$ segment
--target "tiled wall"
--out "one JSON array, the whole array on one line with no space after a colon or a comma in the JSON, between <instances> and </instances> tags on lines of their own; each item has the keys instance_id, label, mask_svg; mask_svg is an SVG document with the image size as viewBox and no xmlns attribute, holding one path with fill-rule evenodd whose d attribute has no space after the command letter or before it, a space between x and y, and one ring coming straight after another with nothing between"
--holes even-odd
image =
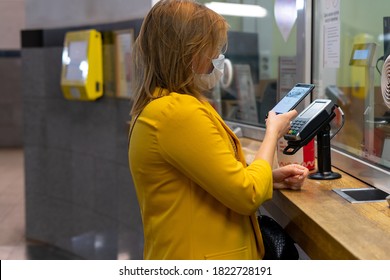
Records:
<instances>
[{"instance_id":1,"label":"tiled wall","mask_svg":"<svg viewBox=\"0 0 390 280\"><path fill-rule=\"evenodd\" d=\"M45 241L88 259L142 259L143 234L139 209L128 165L127 154L127 122L129 118L130 104L128 100L105 97L94 102L69 101L63 98L60 88L61 60L62 47L51 47L49 48L27 48L22 50L23 64L23 95L25 147L26 207L26 236L31 239Z\"/></svg>"},{"instance_id":2,"label":"tiled wall","mask_svg":"<svg viewBox=\"0 0 390 280\"><path fill-rule=\"evenodd\" d=\"M43 241L67 250L87 259L143 259L143 232L141 218L127 159L127 136L130 106L130 100L111 97L106 95L94 102L70 101L64 98L60 86L63 40L68 28L42 30L24 30L22 36L22 92L25 168L26 238ZM104 46L111 43L109 32L132 27L137 35L143 19L91 26L102 32ZM108 58L104 56L103 65ZM77 29L86 29L84 25Z\"/></svg>"},{"instance_id":3,"label":"tiled wall","mask_svg":"<svg viewBox=\"0 0 390 280\"><path fill-rule=\"evenodd\" d=\"M20 34L20 30L24 28L25 22L25 17L24 0L0 0L0 148L5 147L18 147L22 146L22 114L20 84L21 66L20 51L21 45Z\"/></svg>"},{"instance_id":4,"label":"tiled wall","mask_svg":"<svg viewBox=\"0 0 390 280\"><path fill-rule=\"evenodd\" d=\"M20 87L21 83L21 60L19 56L9 56L14 53L6 51L0 57L0 147L18 147L22 146L22 112L21 91Z\"/></svg>"},{"instance_id":5,"label":"tiled wall","mask_svg":"<svg viewBox=\"0 0 390 280\"><path fill-rule=\"evenodd\" d=\"M60 84L63 35L71 25L82 30L85 26L107 31L134 27L138 31L142 20L135 20L135 27L127 22L119 22L121 18L128 20L135 18L132 12L142 10L141 19L150 7L150 1L131 0L26 0L26 36L23 40L22 57L22 91L26 197L26 237L30 239L44 241L72 252L86 259L142 259L143 251L143 234L141 218L127 159L127 122L129 118L130 105L128 100L104 96L95 102L67 101L62 95ZM114 22L115 24L101 24L105 22Z\"/></svg>"},{"instance_id":6,"label":"tiled wall","mask_svg":"<svg viewBox=\"0 0 390 280\"><path fill-rule=\"evenodd\" d=\"M0 148L5 147L18 147L23 146L23 135L21 131L21 118L22 110L20 92L20 70L20 66L21 62L20 57L9 56L7 52L19 51L21 47L21 41L20 30L25 29L47 28L77 26L88 24L114 22L136 18L142 18L150 8L153 1L149 0L132 0L130 1L118 0L14 0L0 0Z\"/></svg>"}]
</instances>

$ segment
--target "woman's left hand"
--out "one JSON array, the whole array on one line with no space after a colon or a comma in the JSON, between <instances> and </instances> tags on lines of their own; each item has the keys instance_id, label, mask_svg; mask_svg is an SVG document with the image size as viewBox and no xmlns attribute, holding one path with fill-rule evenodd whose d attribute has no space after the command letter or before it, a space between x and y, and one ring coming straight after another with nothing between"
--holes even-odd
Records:
<instances>
[{"instance_id":1,"label":"woman's left hand","mask_svg":"<svg viewBox=\"0 0 390 280\"><path fill-rule=\"evenodd\" d=\"M287 189L300 190L309 172L307 168L297 164L290 164L273 170L273 177L274 189Z\"/></svg>"}]
</instances>

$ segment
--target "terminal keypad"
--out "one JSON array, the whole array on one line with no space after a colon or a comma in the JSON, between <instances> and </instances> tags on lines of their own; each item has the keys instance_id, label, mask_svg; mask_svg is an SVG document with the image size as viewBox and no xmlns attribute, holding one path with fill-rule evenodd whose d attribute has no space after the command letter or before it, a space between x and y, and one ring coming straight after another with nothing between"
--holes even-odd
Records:
<instances>
[{"instance_id":1,"label":"terminal keypad","mask_svg":"<svg viewBox=\"0 0 390 280\"><path fill-rule=\"evenodd\" d=\"M288 134L292 135L296 135L300 129L301 127L305 125L307 121L305 120L295 120L291 123L291 127L288 133Z\"/></svg>"}]
</instances>

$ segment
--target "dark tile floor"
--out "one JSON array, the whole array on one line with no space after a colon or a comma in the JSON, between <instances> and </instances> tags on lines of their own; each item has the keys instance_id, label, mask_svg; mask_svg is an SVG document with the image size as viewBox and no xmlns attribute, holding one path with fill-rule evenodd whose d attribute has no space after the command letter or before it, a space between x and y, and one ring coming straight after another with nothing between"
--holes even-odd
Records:
<instances>
[{"instance_id":1,"label":"dark tile floor","mask_svg":"<svg viewBox=\"0 0 390 280\"><path fill-rule=\"evenodd\" d=\"M37 242L26 240L25 235L25 218L24 195L24 157L22 149L0 149L0 260L57 260L80 259L79 257L55 247Z\"/></svg>"}]
</instances>

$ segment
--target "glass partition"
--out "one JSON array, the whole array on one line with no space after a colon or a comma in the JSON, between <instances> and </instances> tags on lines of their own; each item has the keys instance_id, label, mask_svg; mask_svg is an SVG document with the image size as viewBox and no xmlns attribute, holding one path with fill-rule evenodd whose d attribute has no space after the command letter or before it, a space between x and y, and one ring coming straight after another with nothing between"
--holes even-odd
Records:
<instances>
[{"instance_id":1,"label":"glass partition","mask_svg":"<svg viewBox=\"0 0 390 280\"><path fill-rule=\"evenodd\" d=\"M248 10L242 15L228 15L228 5L217 11L225 16L230 25L228 50L226 53L227 63L224 71L233 75L225 75L220 85L209 95L216 108L227 122L233 126L242 128L243 136L257 139L262 137L265 115L297 82L314 83L316 87L312 99L321 98L331 99L342 108L343 113L338 113L332 124L333 131L339 128L344 122L344 126L332 140L332 164L337 167L369 184L390 192L388 181L390 174L390 85L385 92L380 84L389 84L390 70L390 57L387 62L389 66L382 68L390 51L390 1L386 0L369 1L363 0L316 0L230 0L223 1L199 0L207 5L226 4L255 5L248 8L257 11L257 17L249 14ZM301 110L311 102L308 97L297 110ZM232 9L237 13L242 7L236 6ZM264 11L257 10L260 6Z\"/></svg>"},{"instance_id":2,"label":"glass partition","mask_svg":"<svg viewBox=\"0 0 390 280\"><path fill-rule=\"evenodd\" d=\"M219 112L225 120L259 126L264 126L265 115L297 82L308 82L302 80L304 76L302 72L304 68L296 65L305 60L301 59L297 64L297 7L295 1L285 0L262 0L218 1L204 0L199 1L223 15L227 20L230 26L228 37L228 48L225 54L226 59L225 66L225 75L219 86L210 93L210 97Z\"/></svg>"},{"instance_id":3,"label":"glass partition","mask_svg":"<svg viewBox=\"0 0 390 280\"><path fill-rule=\"evenodd\" d=\"M390 189L388 182L390 166L390 115L389 96L382 92L381 79L388 85L389 73L381 70L390 50L390 1L386 0L367 1L363 0L350 0L336 1L322 0L313 2L314 10L313 67L313 81L316 85L316 98L328 98L334 100L343 110L345 117L345 125L332 141L332 146L341 152L334 156L333 163L359 178L378 187ZM343 123L340 113L333 126L339 126ZM361 168L355 168L359 162ZM354 159L354 163L349 162ZM386 62L390 63L390 59Z\"/></svg>"}]
</instances>

